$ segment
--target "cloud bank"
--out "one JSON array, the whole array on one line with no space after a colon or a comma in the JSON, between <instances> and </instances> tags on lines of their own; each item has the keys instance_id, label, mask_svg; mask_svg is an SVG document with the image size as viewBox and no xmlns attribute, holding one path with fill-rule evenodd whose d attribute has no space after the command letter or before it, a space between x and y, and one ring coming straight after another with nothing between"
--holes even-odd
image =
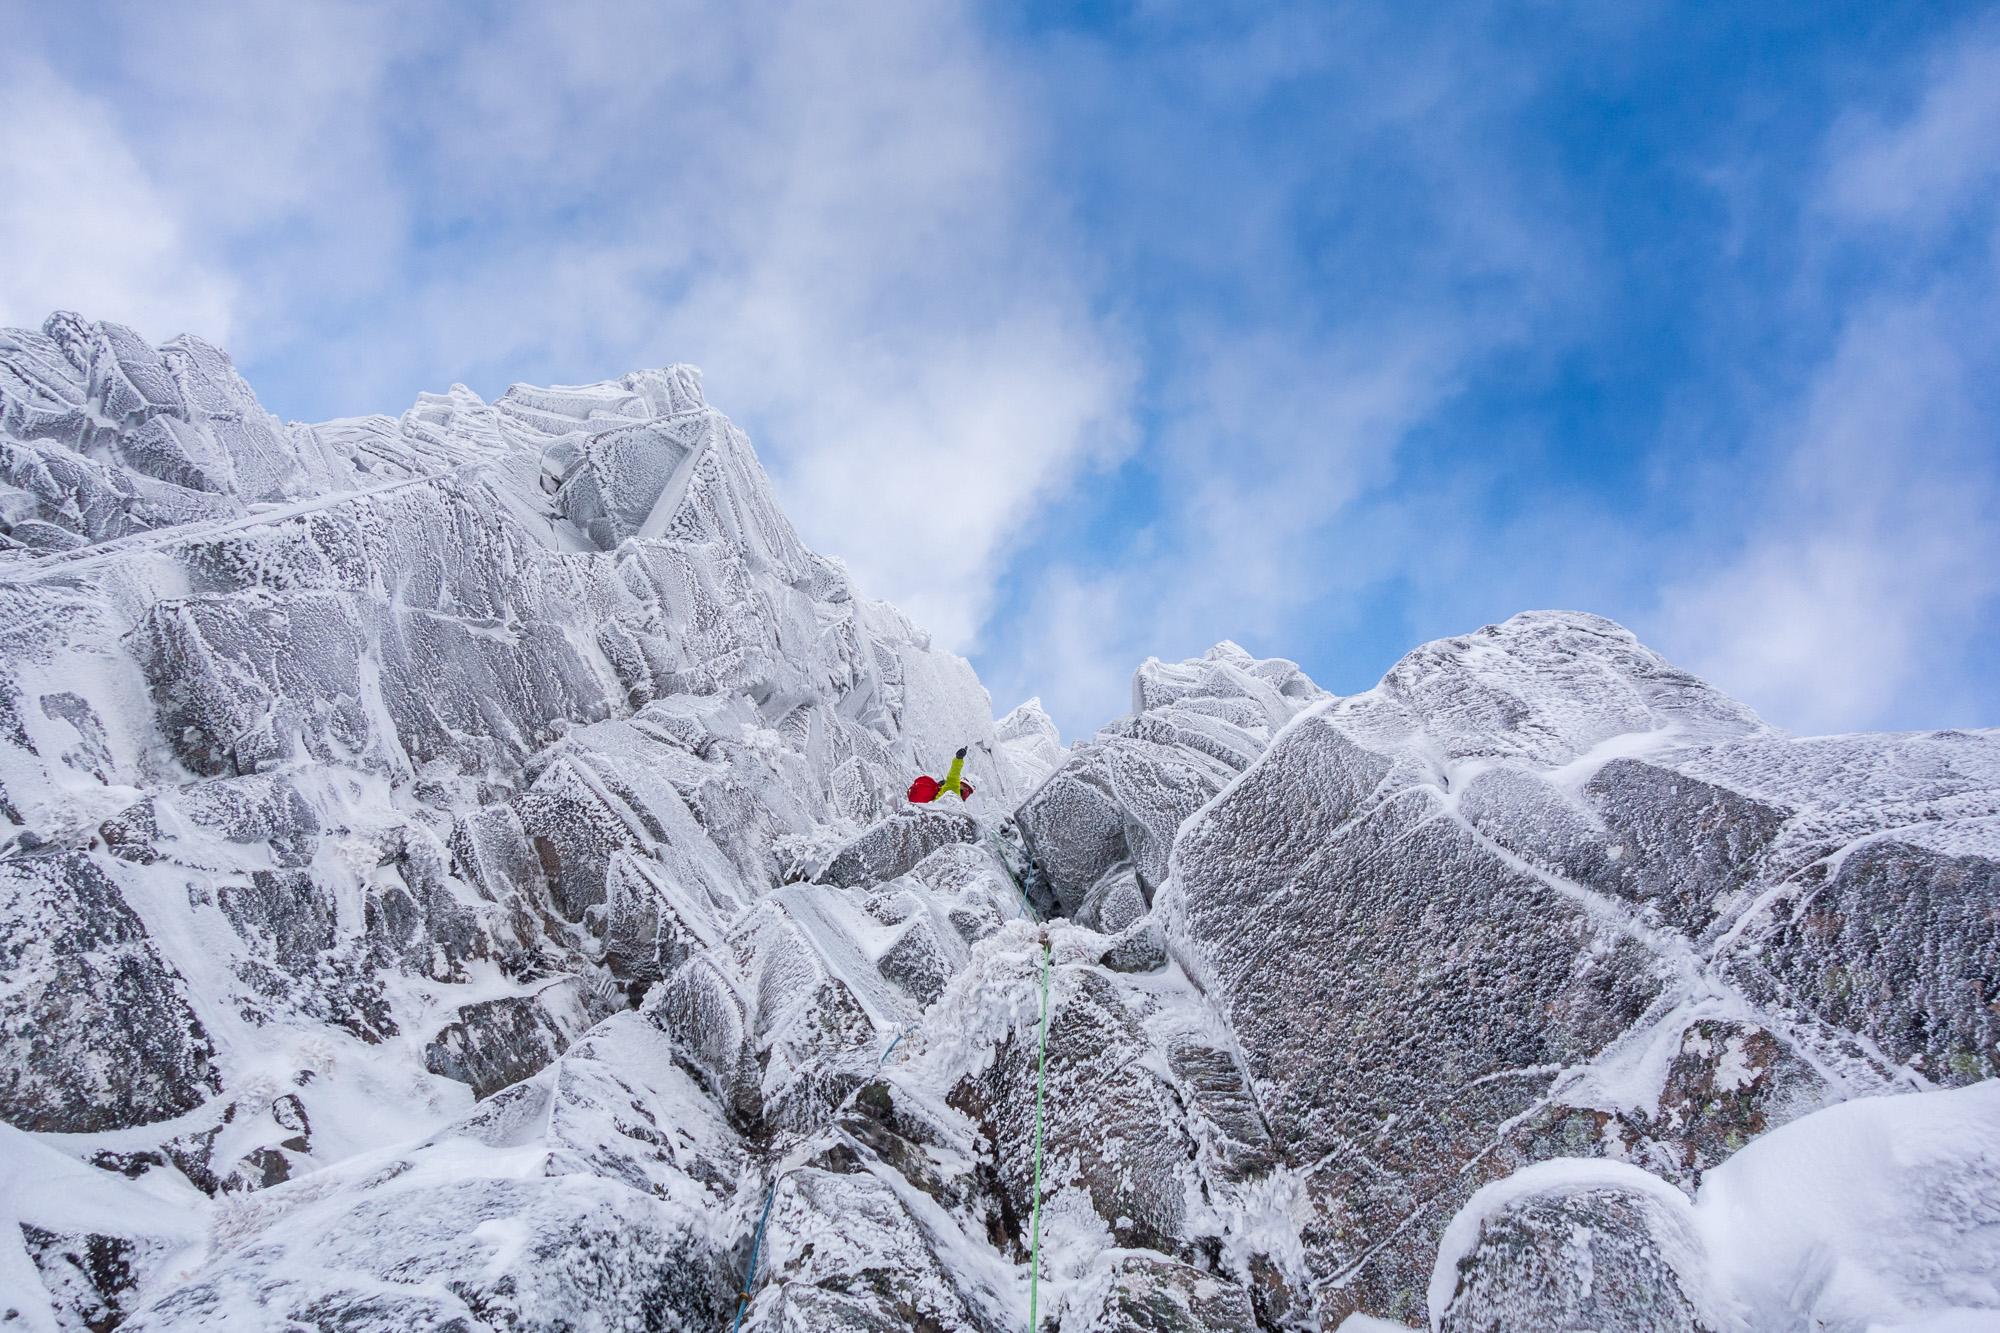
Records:
<instances>
[{"instance_id":1,"label":"cloud bank","mask_svg":"<svg viewBox=\"0 0 2000 1333\"><path fill-rule=\"evenodd\" d=\"M238 291L232 277L190 250L180 204L150 179L106 106L68 86L41 63L18 56L0 60L0 256L0 326L35 327L55 308L80 308L133 325L157 340L190 327L221 341L232 334Z\"/></svg>"},{"instance_id":2,"label":"cloud bank","mask_svg":"<svg viewBox=\"0 0 2000 1333\"><path fill-rule=\"evenodd\" d=\"M1932 714L1991 715L1993 693L1966 681L1966 658L1989 641L2000 587L2000 439L1996 439L2000 353L1992 335L2000 310L2000 44L1984 39L1949 48L1931 61L1914 109L1899 119L1851 115L1831 132L1823 184L1805 219L1810 291L1826 291L1842 268L1862 272L1836 300L1839 338L1796 402L1770 431L1770 447L1787 460L1752 517L1739 557L1717 573L1665 590L1666 628L1689 662L1786 725L1807 732L1911 723L1913 698L1926 701Z\"/></svg>"},{"instance_id":3,"label":"cloud bank","mask_svg":"<svg viewBox=\"0 0 2000 1333\"><path fill-rule=\"evenodd\" d=\"M1127 358L1092 317L1057 200L1035 176L1035 127L964 5L924 3L597 3L421 11L383 4L309 3L170 14L149 6L112 6L103 83L118 84L122 123L96 111L87 79L15 90L36 115L8 119L9 168L40 203L6 233L50 256L33 285L6 289L8 319L34 324L56 304L133 322L154 337L187 329L224 341L279 410L309 417L400 408L418 391L461 379L492 395L513 379L590 379L678 359L704 366L713 399L750 428L808 540L847 559L870 593L896 600L949 645L968 647L986 613L1011 535L1080 465L1127 449ZM64 31L44 17L45 44L61 50Z\"/></svg>"},{"instance_id":4,"label":"cloud bank","mask_svg":"<svg viewBox=\"0 0 2000 1333\"><path fill-rule=\"evenodd\" d=\"M584 381L677 360L703 366L711 399L749 429L804 535L977 663L1002 705L1040 693L1074 735L1123 708L1133 664L1235 638L1342 689L1364 688L1406 648L1535 606L1608 613L1785 725L1804 730L2000 721L2000 672L1980 650L1999 626L1995 371L2000 369L2000 49L1993 25L1897 14L1585 10L1306 4L999 7L966 0L692 0L429 6L319 0L172 11L122 0L57 7L0 2L11 41L0 103L0 321L35 324L55 306L225 342L274 409L303 419L402 408L422 389Z\"/></svg>"}]
</instances>

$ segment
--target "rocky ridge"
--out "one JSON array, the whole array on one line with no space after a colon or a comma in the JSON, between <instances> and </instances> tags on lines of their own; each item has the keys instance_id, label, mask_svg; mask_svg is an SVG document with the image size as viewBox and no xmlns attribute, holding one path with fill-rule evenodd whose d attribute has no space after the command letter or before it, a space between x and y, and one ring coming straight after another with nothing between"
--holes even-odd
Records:
<instances>
[{"instance_id":1,"label":"rocky ridge","mask_svg":"<svg viewBox=\"0 0 2000 1333\"><path fill-rule=\"evenodd\" d=\"M1195 661L1139 667L1131 712L1068 750L1033 701L997 722L970 668L797 540L746 440L679 366L589 387L427 395L403 417L280 425L214 348L64 317L0 335L0 820L0 1161L16 1226L0 1237L0 1300L26 1328L699 1329L733 1321L757 1242L744 1329L1018 1328L1026 1324L1040 1014L1048 1017L1040 1313L1047 1330L1333 1328L1354 1314L1466 1328L1812 1326L1839 1294L1770 1295L1725 1272L1704 1222L1744 1179L1845 1103L1926 1108L2000 1072L2000 734L1792 738L1594 616L1537 612L1416 650L1368 693L1336 699L1295 668L1224 643ZM1974 1274L2000 1201L2000 1165L1951 1148L1937 1177L1972 1181L1934 1265ZM962 809L910 809L900 788L968 742L977 796ZM1976 1281L1951 1277L1933 1303L1984 1309Z\"/></svg>"}]
</instances>

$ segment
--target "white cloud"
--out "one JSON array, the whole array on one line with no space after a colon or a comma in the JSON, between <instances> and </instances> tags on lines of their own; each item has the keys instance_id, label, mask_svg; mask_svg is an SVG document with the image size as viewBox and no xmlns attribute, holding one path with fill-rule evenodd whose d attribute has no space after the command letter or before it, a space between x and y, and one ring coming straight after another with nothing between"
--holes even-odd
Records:
<instances>
[{"instance_id":1,"label":"white cloud","mask_svg":"<svg viewBox=\"0 0 2000 1333\"><path fill-rule=\"evenodd\" d=\"M1934 60L1920 105L1904 124L1886 124L1876 115L1850 114L1833 132L1836 154L1827 182L1826 201L1831 211L1850 219L1882 221L1905 227L1936 222L1961 212L1970 196L2000 176L2000 45L1976 40L1947 49Z\"/></svg>"},{"instance_id":2,"label":"white cloud","mask_svg":"<svg viewBox=\"0 0 2000 1333\"><path fill-rule=\"evenodd\" d=\"M0 326L38 327L53 309L71 309L130 325L156 341L187 331L222 340L231 333L236 287L227 275L204 263L189 243L178 203L150 177L109 112L41 66L20 60L0 64Z\"/></svg>"},{"instance_id":3,"label":"white cloud","mask_svg":"<svg viewBox=\"0 0 2000 1333\"><path fill-rule=\"evenodd\" d=\"M1983 605L2000 592L2000 493L1982 423L1967 409L1971 375L1949 321L1930 302L1865 312L1851 323L1841 349L1819 374L1786 476L1765 510L1759 530L1734 565L1698 583L1668 592L1670 640L1689 665L1789 727L1813 732L1863 728L1893 718L1907 690L1936 690L1941 667L1961 652Z\"/></svg>"},{"instance_id":4,"label":"white cloud","mask_svg":"<svg viewBox=\"0 0 2000 1333\"><path fill-rule=\"evenodd\" d=\"M1666 590L1665 648L1782 724L1807 732L1855 729L1958 710L1990 712L1992 701L1951 698L1954 670L2000 591L2000 453L1992 434L1993 322L2000 309L2000 218L1987 191L2000 136L2000 47L1974 42L1938 59L1915 111L1901 123L1850 115L1835 132L1822 203L1808 219L1830 267L1862 244L1885 247L1887 271L1849 298L1837 347L1818 370L1789 420L1766 438L1789 458L1737 560L1711 575ZM1984 239L1969 259L1925 246L1939 230L1963 229Z\"/></svg>"},{"instance_id":5,"label":"white cloud","mask_svg":"<svg viewBox=\"0 0 2000 1333\"><path fill-rule=\"evenodd\" d=\"M492 8L475 24L431 22L393 4L304 0L198 15L130 7L125 117L163 168L169 201L209 232L254 296L238 326L238 358L252 381L300 382L307 357L341 386L332 411L398 411L415 391L460 379L493 393L509 378L594 378L681 359L703 365L713 402L749 427L808 541L847 559L867 593L896 601L950 646L968 647L985 615L1008 546L1035 505L1085 461L1126 448L1127 368L1067 269L1061 208L1042 183L1029 114L981 35L971 4L908 0L838 5L819 0L604 0Z\"/></svg>"},{"instance_id":6,"label":"white cloud","mask_svg":"<svg viewBox=\"0 0 2000 1333\"><path fill-rule=\"evenodd\" d=\"M1172 586L1149 582L1129 569L1083 571L1061 564L1043 572L1035 587L1029 617L1035 627L1032 653L1006 656L982 678L995 695L996 713L1027 697L1040 697L1066 741L1088 736L1100 725L1130 708L1129 677L1145 656L1172 653L1172 648L1135 639L1136 605L1156 605L1177 596Z\"/></svg>"},{"instance_id":7,"label":"white cloud","mask_svg":"<svg viewBox=\"0 0 2000 1333\"><path fill-rule=\"evenodd\" d=\"M804 535L957 648L979 647L998 690L1043 693L1064 721L1091 725L1121 708L1126 674L1143 655L1197 652L1225 634L1265 651L1302 651L1329 599L1379 586L1540 589L1478 567L1491 478L1388 495L1404 439L1448 402L1462 374L1600 297L1588 227L1573 227L1486 133L1534 80L1466 38L1343 45L1281 20L1180 45L1159 81L1114 80L1177 147L1170 162L1103 160L1134 175L1125 236L1162 278L1233 295L1181 304L1142 355L1170 381L1147 388L1155 512L1094 564L1057 541L1006 625L985 625L1010 555L1052 496L1133 446L1138 349L1097 307L1086 255L1051 176L1036 79L1092 72L1014 67L983 35L971 0L600 0L490 8L467 24L372 0L291 0L185 12L121 1L90 20L92 64L0 80L0 315L33 324L57 304L126 320L156 339L187 328L230 343L254 384L321 388L322 413L400 409L415 391L461 379L494 393L511 377L577 380L680 359L703 365L712 399L750 429ZM1840 347L1764 446L1796 457L1731 568L1669 589L1661 646L1793 726L1857 726L1912 689L1993 591L1993 449L1968 401L1996 381L1987 334L2000 292L1991 252L1944 272L1923 257L1968 226L2000 244L1992 196L2000 145L2000 47L1968 41L1942 57L1904 118L1852 115L1837 128L1807 251L1888 235L1913 262L1851 298ZM1299 213L1379 183L1425 236L1388 272L1364 237L1297 254ZM1328 75L1310 156L1259 157L1232 138L1303 74ZM1284 284L1304 266L1353 272L1353 308L1305 309Z\"/></svg>"},{"instance_id":8,"label":"white cloud","mask_svg":"<svg viewBox=\"0 0 2000 1333\"><path fill-rule=\"evenodd\" d=\"M1302 348L1270 335L1210 345L1201 358L1205 368L1199 391L1172 432L1180 538L1193 568L1179 582L1194 601L1176 606L1177 615L1229 607L1241 634L1271 627L1341 577L1307 558L1326 529L1366 490L1388 479L1395 451L1413 425L1436 407L1469 340L1463 335L1420 326L1339 335Z\"/></svg>"},{"instance_id":9,"label":"white cloud","mask_svg":"<svg viewBox=\"0 0 2000 1333\"><path fill-rule=\"evenodd\" d=\"M1432 513L1402 526L1416 534L1417 549L1372 547L1359 534L1398 526L1383 508L1409 434L1437 416L1471 368L1500 349L1521 346L1552 314L1586 299L1594 274L1569 218L1549 212L1492 145L1492 126L1524 97L1533 79L1451 24L1282 8L1244 20L1174 9L1141 37L1142 66L1109 70L1098 96L1119 98L1118 131L1140 122L1173 150L1122 168L1130 233L1117 241L1145 254L1144 286L1185 288L1189 298L1161 297L1148 330L1148 358L1167 382L1152 389L1143 493L1149 508L1126 548L1024 574L1042 582L1007 611L1012 640L981 655L1002 697L1038 692L1069 734L1084 732L1126 707L1125 679L1143 657L1196 654L1226 636L1255 651L1303 657L1326 643L1326 609L1431 561L1424 544L1465 513ZM1088 84L1106 74L1083 63L1062 75ZM1388 216L1410 231L1392 240L1372 227ZM1352 23L1396 28L1360 39Z\"/></svg>"},{"instance_id":10,"label":"white cloud","mask_svg":"<svg viewBox=\"0 0 2000 1333\"><path fill-rule=\"evenodd\" d=\"M745 98L759 107L755 156L714 170L729 185L706 204L728 215L713 234L754 239L708 258L664 325L676 342L697 348L725 407L747 410L806 536L847 559L869 592L894 600L947 644L967 648L985 618L1006 551L1035 505L1082 463L1125 447L1126 369L1117 348L1092 320L1068 269L1022 126L1028 122L982 48L967 12L928 3L888 3L830 13L813 4L768 11L749 40L759 54Z\"/></svg>"},{"instance_id":11,"label":"white cloud","mask_svg":"<svg viewBox=\"0 0 2000 1333\"><path fill-rule=\"evenodd\" d=\"M1384 573L1382 563L1344 564L1335 553L1356 501L1386 478L1407 431L1435 406L1463 349L1420 328L1304 345L1270 335L1214 341L1196 357L1202 371L1169 395L1175 413L1157 456L1163 500L1152 524L1131 547L1092 569L1062 564L1045 571L1021 624L1030 641L999 657L996 685L1015 693L1037 692L1068 735L1083 734L1128 707L1126 680L1142 658L1194 656L1225 637L1280 656L1299 638L1299 618L1308 607Z\"/></svg>"}]
</instances>

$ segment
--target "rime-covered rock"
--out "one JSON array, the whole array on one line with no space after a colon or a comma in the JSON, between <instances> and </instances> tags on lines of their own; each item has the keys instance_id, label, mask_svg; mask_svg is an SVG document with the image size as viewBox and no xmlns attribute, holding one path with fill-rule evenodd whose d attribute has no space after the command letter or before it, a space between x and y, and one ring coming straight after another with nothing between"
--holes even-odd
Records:
<instances>
[{"instance_id":1,"label":"rime-covered rock","mask_svg":"<svg viewBox=\"0 0 2000 1333\"><path fill-rule=\"evenodd\" d=\"M1219 1327L1260 1301L1274 1324L1307 1318L1287 1184L1272 1179L1269 1130L1212 1012L1182 974L1161 958L1161 972L1128 977L1099 962L1106 938L1057 919L1040 928L1018 919L972 947L971 957L883 1069L896 1104L930 1107L921 1137L970 1168L958 1225L1019 1260L1026 1257L1035 1198L1034 1155L1039 1099L1043 1148L1044 1310L1096 1327L1125 1307L1195 1308ZM1047 947L1046 1068L1041 1059L1042 948ZM1135 1261L1134 1250L1158 1256L1158 1273Z\"/></svg>"},{"instance_id":2,"label":"rime-covered rock","mask_svg":"<svg viewBox=\"0 0 2000 1333\"><path fill-rule=\"evenodd\" d=\"M20 1224L23 1247L50 1299L51 1308L62 1326L90 1329L116 1328L134 1307L140 1276L158 1265L167 1246L154 1238L135 1240L118 1235L50 1231L26 1222Z\"/></svg>"},{"instance_id":3,"label":"rime-covered rock","mask_svg":"<svg viewBox=\"0 0 2000 1333\"><path fill-rule=\"evenodd\" d=\"M976 842L981 835L975 821L959 811L922 806L904 809L838 849L818 878L831 885L868 887L907 874L935 852L951 844Z\"/></svg>"},{"instance_id":4,"label":"rime-covered rock","mask_svg":"<svg viewBox=\"0 0 2000 1333\"><path fill-rule=\"evenodd\" d=\"M1066 747L1062 745L1060 729L1036 697L1024 702L994 724L996 742L995 759L1010 767L1016 775L1015 788L1024 792L1031 790L1064 762Z\"/></svg>"},{"instance_id":5,"label":"rime-covered rock","mask_svg":"<svg viewBox=\"0 0 2000 1333\"><path fill-rule=\"evenodd\" d=\"M1181 832L1162 909L1172 946L1227 1014L1285 1163L1299 1172L1315 1218L1301 1229L1327 1321L1352 1311L1413 1319L1441 1226L1482 1182L1546 1157L1612 1156L1688 1185L1757 1135L1843 1098L1984 1077L1994 1069L1994 815L2000 812L2000 737L1992 733L1795 740L1649 652L1618 626L1590 616L1537 612L1411 653L1370 693L1318 703Z\"/></svg>"},{"instance_id":6,"label":"rime-covered rock","mask_svg":"<svg viewBox=\"0 0 2000 1333\"><path fill-rule=\"evenodd\" d=\"M1668 1333L1718 1333L1708 1293L1708 1259L1687 1201L1659 1180L1618 1164L1558 1163L1555 1171L1524 1173L1476 1199L1456 1220L1442 1248L1432 1297L1437 1327L1445 1333L1527 1333L1531 1330L1642 1329Z\"/></svg>"},{"instance_id":7,"label":"rime-covered rock","mask_svg":"<svg viewBox=\"0 0 2000 1333\"><path fill-rule=\"evenodd\" d=\"M0 1071L0 1112L10 1124L34 1131L90 1132L144 1125L192 1111L220 1088L213 1043L190 1004L185 981L161 954L109 875L86 855L58 852L0 860L0 998L0 1043L4 1043L4 1071Z\"/></svg>"},{"instance_id":8,"label":"rime-covered rock","mask_svg":"<svg viewBox=\"0 0 2000 1333\"><path fill-rule=\"evenodd\" d=\"M1082 1306L1072 1318L1077 1327L1097 1333L1250 1333L1258 1327L1252 1300L1243 1288L1190 1265L1136 1253L1117 1260L1097 1301Z\"/></svg>"},{"instance_id":9,"label":"rime-covered rock","mask_svg":"<svg viewBox=\"0 0 2000 1333\"><path fill-rule=\"evenodd\" d=\"M1009 869L985 854L891 940L860 906L759 917L751 905L896 809L909 776L968 744L976 794L953 838L1016 802L1051 766L1030 708L1004 753L972 669L796 538L745 437L702 400L698 373L681 366L578 389L515 388L493 405L456 386L403 414L301 426L270 419L221 353L189 338L154 351L123 329L58 315L41 331L0 336L0 864L6 1117L138 1181L173 1178L218 1197L291 1189L523 1086L652 989L686 1002L667 1039L729 1133L821 1124L965 957L966 935L997 930ZM248 1249L146 1316L168 1323L255 1289L286 1315L395 1325L458 1318L424 1292L385 1298L386 1263L426 1264L441 1283L467 1242L408 1201L366 1225L411 1253L368 1257L331 1217L299 1253L336 1254L335 1276L269 1287L281 1250ZM520 1197L511 1185L468 1183L467 1210L615 1239L628 1203ZM655 1327L696 1316L644 1288L642 1246L591 1303L636 1302ZM603 1154L584 1154L583 1175L630 1176ZM718 1203L673 1222L706 1236ZM842 940L855 966L812 961ZM354 1218L388 1205L372 1188ZM499 1318L506 1292L476 1298Z\"/></svg>"},{"instance_id":10,"label":"rime-covered rock","mask_svg":"<svg viewBox=\"0 0 2000 1333\"><path fill-rule=\"evenodd\" d=\"M660 1329L745 1328L1021 1328L1038 1210L1043 1329L1330 1329L1354 1313L1472 1328L1595 1326L1864 1326L2000 1305L1988 1281L2000 943L2000 735L1791 738L1595 616L1540 612L1416 650L1369 692L1343 700L1232 645L1135 673L1132 710L1071 749L1035 700L998 721L970 668L797 539L743 434L706 403L688 366L590 386L426 395L404 416L277 424L215 349L64 317L0 336L0 1200L0 1298L27 1328ZM1788 1231L1775 1202L1827 1142L1871 1184ZM973 800L916 809L904 790L964 746ZM1865 1263L1837 1218L1875 1208L1895 1224ZM1812 1285L1825 1252L1867 1278ZM1871 1306L1904 1270L1941 1276Z\"/></svg>"},{"instance_id":11,"label":"rime-covered rock","mask_svg":"<svg viewBox=\"0 0 2000 1333\"><path fill-rule=\"evenodd\" d=\"M515 1086L412 1150L327 1168L309 1181L246 1197L218 1217L211 1255L198 1276L155 1301L123 1327L138 1329L213 1327L286 1329L318 1319L356 1328L541 1328L562 1326L587 1310L606 1328L649 1332L722 1319L730 1306L729 1258L704 1220L729 1204L742 1164L734 1134L694 1081L674 1065L671 1040L638 1015L610 1019L534 1079Z\"/></svg>"},{"instance_id":12,"label":"rime-covered rock","mask_svg":"<svg viewBox=\"0 0 2000 1333\"><path fill-rule=\"evenodd\" d=\"M886 1180L879 1163L865 1162L851 1150L830 1153L785 1175L778 1184L760 1290L745 1319L745 1329L776 1331L797 1328L866 1331L907 1328L963 1329L994 1333L1011 1326L997 1301L946 1265L935 1231L926 1231L922 1193Z\"/></svg>"},{"instance_id":13,"label":"rime-covered rock","mask_svg":"<svg viewBox=\"0 0 2000 1333\"><path fill-rule=\"evenodd\" d=\"M1965 1087L1854 1100L1808 1113L1761 1136L1707 1173L1692 1199L1660 1178L1616 1161L1567 1159L1537 1163L1479 1190L1445 1229L1427 1291L1434 1327L1511 1333L1554 1328L1710 1329L1720 1333L1807 1333L1820 1328L1983 1328L2000 1308L2000 1114L2000 1080Z\"/></svg>"},{"instance_id":14,"label":"rime-covered rock","mask_svg":"<svg viewBox=\"0 0 2000 1333\"><path fill-rule=\"evenodd\" d=\"M466 1084L482 1099L537 1073L613 1007L572 979L562 979L532 996L509 996L462 1006L454 1019L439 1030L423 1052L427 1071Z\"/></svg>"},{"instance_id":15,"label":"rime-covered rock","mask_svg":"<svg viewBox=\"0 0 2000 1333\"><path fill-rule=\"evenodd\" d=\"M1157 921L1146 919L1135 922L1119 934L1100 957L1098 962L1115 972L1150 972L1165 967L1169 961L1163 929Z\"/></svg>"},{"instance_id":16,"label":"rime-covered rock","mask_svg":"<svg viewBox=\"0 0 2000 1333\"><path fill-rule=\"evenodd\" d=\"M1287 660L1255 660L1233 643L1223 642L1198 659L1171 666L1150 658L1133 676L1133 712L1102 727L1091 741L1073 747L1068 758L1021 806L1015 818L1034 861L1035 887L1045 906L1072 915L1081 910L1094 885L1113 868L1129 862L1148 896L1168 875L1168 857L1180 824L1261 753L1273 734L1302 707L1327 696Z\"/></svg>"}]
</instances>

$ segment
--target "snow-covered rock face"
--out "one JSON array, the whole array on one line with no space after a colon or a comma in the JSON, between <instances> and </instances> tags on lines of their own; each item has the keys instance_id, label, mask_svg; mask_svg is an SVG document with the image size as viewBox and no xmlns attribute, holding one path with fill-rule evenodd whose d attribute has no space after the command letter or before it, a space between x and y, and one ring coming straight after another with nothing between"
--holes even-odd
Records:
<instances>
[{"instance_id":1,"label":"snow-covered rock face","mask_svg":"<svg viewBox=\"0 0 2000 1333\"><path fill-rule=\"evenodd\" d=\"M1044 908L1074 915L1082 910L1093 888L1121 863L1129 864L1147 900L1168 875L1168 856L1180 825L1259 755L1273 733L1303 707L1327 696L1288 660L1257 661L1227 641L1197 660L1171 666L1150 659L1134 675L1132 713L1107 725L1082 746L1022 806L1016 818L1035 865L1032 888Z\"/></svg>"},{"instance_id":2,"label":"snow-covered rock face","mask_svg":"<svg viewBox=\"0 0 2000 1333\"><path fill-rule=\"evenodd\" d=\"M1738 1147L1769 1129L1843 1098L1971 1082L2000 1072L2000 884L2000 736L1990 732L1797 740L1657 658L1616 625L1591 616L1538 613L1417 650L1367 694L1321 703L1286 728L1254 766L1179 831L1164 912L1175 951L1226 1015L1281 1153L1311 1205L1302 1234L1326 1319L1354 1310L1417 1318L1441 1228L1480 1184L1551 1156L1613 1156L1690 1188ZM1541 1235L1550 1219L1523 1217L1515 1232Z\"/></svg>"},{"instance_id":3,"label":"snow-covered rock face","mask_svg":"<svg viewBox=\"0 0 2000 1333\"><path fill-rule=\"evenodd\" d=\"M733 1009L740 1046L678 1059L716 1074L696 1107L671 1055L632 1073L670 1125L737 1113L722 1149L676 1175L727 1202L742 1164L737 1132L779 1108L808 1122L850 1089L847 1067L804 1034L824 1022L875 1054L872 1024L908 1026L916 1003L878 976L888 1003L841 1010L842 982L793 996L760 949L810 972L817 947L764 942L771 892L899 805L910 777L970 743L971 815L1001 815L1047 773L1034 708L1019 713L1005 749L974 673L892 609L858 596L839 564L805 549L779 510L747 439L701 400L698 374L682 366L579 389L515 389L491 406L459 387L394 418L283 426L263 412L222 353L188 338L154 351L124 329L57 315L42 331L0 334L6 539L0 558L0 1116L149 1191L227 1198L287 1182L344 1198L332 1167L429 1130L554 1067L583 1068L573 1042L664 979ZM531 1249L565 1226L599 1226L535 1185L538 1200L496 1204ZM940 910L928 960L913 934L898 958L947 970L966 946ZM313 1239L330 1272L373 1272L361 1238ZM699 1208L662 1227L692 1226L716 1265L736 1239ZM553 1161L605 1126L551 1120L538 1142ZM660 1194L613 1153L588 1170ZM668 1024L721 1039L692 1008ZM435 1234L413 1213L379 1235ZM753 955L717 973L736 940Z\"/></svg>"},{"instance_id":4,"label":"snow-covered rock face","mask_svg":"<svg viewBox=\"0 0 2000 1333\"><path fill-rule=\"evenodd\" d=\"M1434 1326L1446 1333L1517 1329L1624 1328L1703 1330L1707 1333L1811 1333L1823 1329L1986 1329L2000 1319L2000 1081L1916 1096L1859 1099L1801 1118L1765 1136L1709 1173L1693 1202L1655 1175L1618 1161L1565 1159L1542 1162L1479 1190L1446 1230L1429 1287Z\"/></svg>"},{"instance_id":5,"label":"snow-covered rock face","mask_svg":"<svg viewBox=\"0 0 2000 1333\"><path fill-rule=\"evenodd\" d=\"M587 387L427 395L404 417L279 425L214 349L55 316L41 333L0 333L0 1152L0 1319L8 1328L558 1330L1022 1329L1034 1300L1039 1331L1332 1329L1353 1313L1454 1329L1855 1327L1995 1306L1993 1076L2000 1064L2000 734L1790 738L1597 617L1540 612L1416 650L1369 693L1342 699L1227 642L1195 661L1139 667L1131 712L1070 749L1034 700L996 722L972 670L797 540L750 448L681 366ZM973 800L913 809L902 791L964 744ZM1883 1244L1838 1218L1893 1216Z\"/></svg>"}]
</instances>

